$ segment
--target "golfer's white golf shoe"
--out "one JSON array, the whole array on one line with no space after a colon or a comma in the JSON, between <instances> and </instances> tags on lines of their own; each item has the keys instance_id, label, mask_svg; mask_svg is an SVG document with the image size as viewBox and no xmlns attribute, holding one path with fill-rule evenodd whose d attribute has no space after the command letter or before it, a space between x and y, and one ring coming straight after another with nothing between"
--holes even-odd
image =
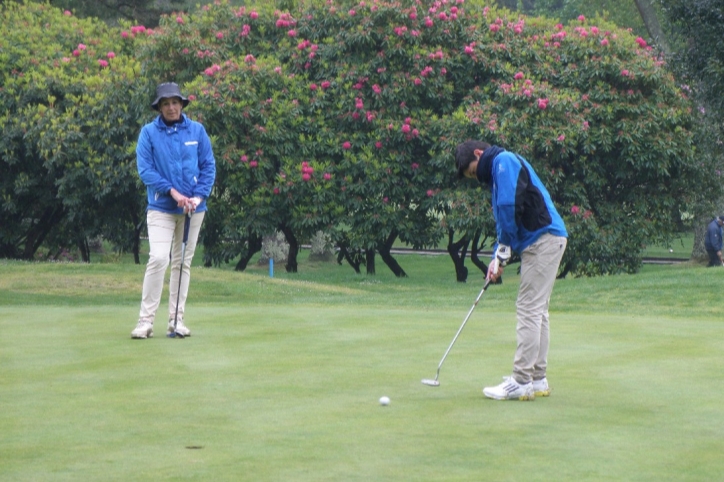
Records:
<instances>
[{"instance_id":1,"label":"golfer's white golf shoe","mask_svg":"<svg viewBox=\"0 0 724 482\"><path fill-rule=\"evenodd\" d=\"M512 377L503 377L503 382L499 385L492 387L485 387L483 390L484 395L489 398L497 400L512 400L531 401L535 400L535 394L533 388L532 383L521 385Z\"/></svg>"},{"instance_id":2,"label":"golfer's white golf shoe","mask_svg":"<svg viewBox=\"0 0 724 482\"><path fill-rule=\"evenodd\" d=\"M144 339L153 337L153 323L143 319L138 321L136 328L131 333L133 339Z\"/></svg>"},{"instance_id":3,"label":"golfer's white golf shoe","mask_svg":"<svg viewBox=\"0 0 724 482\"><path fill-rule=\"evenodd\" d=\"M546 378L539 380L534 380L532 383L533 390L536 397L546 397L550 395L551 391Z\"/></svg>"},{"instance_id":4,"label":"golfer's white golf shoe","mask_svg":"<svg viewBox=\"0 0 724 482\"><path fill-rule=\"evenodd\" d=\"M170 319L168 323L167 334L168 335L175 333L177 333L185 337L191 336L191 332L185 324L182 319L179 319L176 324L174 329L174 320Z\"/></svg>"}]
</instances>

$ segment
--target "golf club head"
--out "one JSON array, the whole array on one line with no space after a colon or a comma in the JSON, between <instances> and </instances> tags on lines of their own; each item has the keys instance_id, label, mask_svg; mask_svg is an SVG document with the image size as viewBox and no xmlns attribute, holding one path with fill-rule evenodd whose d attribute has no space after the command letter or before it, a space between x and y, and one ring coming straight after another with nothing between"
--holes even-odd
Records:
<instances>
[{"instance_id":1,"label":"golf club head","mask_svg":"<svg viewBox=\"0 0 724 482\"><path fill-rule=\"evenodd\" d=\"M186 337L182 334L178 332L170 332L172 333L167 333L167 337L172 338L180 338L182 339Z\"/></svg>"},{"instance_id":2,"label":"golf club head","mask_svg":"<svg viewBox=\"0 0 724 482\"><path fill-rule=\"evenodd\" d=\"M429 386L436 387L437 387L440 385L439 381L435 379L423 379L421 380L422 384Z\"/></svg>"}]
</instances>

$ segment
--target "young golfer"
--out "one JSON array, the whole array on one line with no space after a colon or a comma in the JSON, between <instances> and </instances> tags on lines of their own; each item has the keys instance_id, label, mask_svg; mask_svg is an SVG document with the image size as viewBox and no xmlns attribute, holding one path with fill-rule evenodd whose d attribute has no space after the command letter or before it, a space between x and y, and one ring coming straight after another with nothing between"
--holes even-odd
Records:
<instances>
[{"instance_id":1,"label":"young golfer","mask_svg":"<svg viewBox=\"0 0 724 482\"><path fill-rule=\"evenodd\" d=\"M497 281L513 250L521 256L521 276L516 305L517 311L517 348L514 359L512 375L505 377L500 385L483 388L484 395L495 400L534 400L536 396L549 396L550 390L546 376L549 341L549 301L559 266L567 244L567 233L563 220L555 208L548 192L529 163L519 155L480 141L468 141L456 146L456 163L459 177L476 179L491 189L493 213L496 221L497 239L486 279Z\"/></svg>"}]
</instances>

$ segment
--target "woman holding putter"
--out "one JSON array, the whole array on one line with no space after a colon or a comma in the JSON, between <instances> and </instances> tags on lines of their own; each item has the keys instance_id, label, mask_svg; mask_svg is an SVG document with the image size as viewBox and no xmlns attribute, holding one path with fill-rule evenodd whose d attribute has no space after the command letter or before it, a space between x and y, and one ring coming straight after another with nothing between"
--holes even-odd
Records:
<instances>
[{"instance_id":1,"label":"woman holding putter","mask_svg":"<svg viewBox=\"0 0 724 482\"><path fill-rule=\"evenodd\" d=\"M131 332L132 338L143 339L153 337L153 326L163 290L164 279L170 256L171 274L169 285L169 312L167 334L185 336L192 334L184 322L184 310L190 279L190 269L199 233L207 207L206 202L214 183L216 171L211 142L204 128L200 123L190 120L182 111L189 103L188 98L182 95L176 83L161 83L156 90L156 97L150 106L160 114L142 128L136 149L138 173L147 189L147 221L150 249L143 285L141 305L137 327ZM187 233L189 239L184 240L184 225L188 216L189 223ZM182 269L186 272L186 276L181 276Z\"/></svg>"}]
</instances>

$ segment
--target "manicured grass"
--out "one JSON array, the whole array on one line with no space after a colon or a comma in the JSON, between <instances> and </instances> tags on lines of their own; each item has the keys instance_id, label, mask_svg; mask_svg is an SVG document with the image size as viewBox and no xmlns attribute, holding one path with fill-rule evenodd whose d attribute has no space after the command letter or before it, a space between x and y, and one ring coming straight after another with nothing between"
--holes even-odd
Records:
<instances>
[{"instance_id":1,"label":"manicured grass","mask_svg":"<svg viewBox=\"0 0 724 482\"><path fill-rule=\"evenodd\" d=\"M724 271L688 265L646 266L638 275L559 280L551 302L552 336L549 377L553 395L531 402L496 402L484 399L480 390L510 372L515 342L515 267L506 271L504 285L490 287L443 366L438 389L421 385L420 379L433 377L440 359L480 289L483 275L473 273L468 284L457 284L448 257L397 256L410 278L396 279L378 259L377 276L355 275L349 267L301 260L299 274L286 274L280 265L271 279L267 267L254 265L245 273L194 266L187 318L194 335L186 340L165 339L163 323L158 323L156 338L140 342L129 339L137 314L144 267L126 263L85 265L0 262L0 481L152 481L175 480L224 481L446 481L717 480L724 469L724 414L721 354L724 350L721 293ZM377 404L383 394L392 398L388 408Z\"/></svg>"}]
</instances>

